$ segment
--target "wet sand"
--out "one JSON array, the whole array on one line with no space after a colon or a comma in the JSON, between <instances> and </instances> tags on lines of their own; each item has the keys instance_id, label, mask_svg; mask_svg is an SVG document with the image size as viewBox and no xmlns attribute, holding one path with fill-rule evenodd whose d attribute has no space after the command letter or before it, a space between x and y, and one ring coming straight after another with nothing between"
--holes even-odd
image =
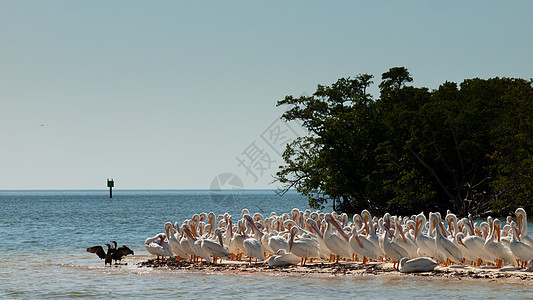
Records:
<instances>
[{"instance_id":1,"label":"wet sand","mask_svg":"<svg viewBox=\"0 0 533 300\"><path fill-rule=\"evenodd\" d=\"M127 263L137 265L138 268L161 268L169 270L180 270L203 274L238 274L242 275L253 274L259 274L275 276L299 276L322 277L347 276L400 276L423 277L439 278L455 280L480 280L488 282L515 283L526 285L533 285L533 272L522 270L509 266L498 269L494 267L444 266L437 266L432 272L408 273L402 273L393 268L393 263L372 262L365 264L358 262L346 262L332 263L319 261L300 266L291 265L283 267L273 267L258 261L257 265L242 261L231 261L225 260L216 264L208 263L191 263L187 261L177 261L173 259L166 259L160 262L150 256L130 257Z\"/></svg>"}]
</instances>

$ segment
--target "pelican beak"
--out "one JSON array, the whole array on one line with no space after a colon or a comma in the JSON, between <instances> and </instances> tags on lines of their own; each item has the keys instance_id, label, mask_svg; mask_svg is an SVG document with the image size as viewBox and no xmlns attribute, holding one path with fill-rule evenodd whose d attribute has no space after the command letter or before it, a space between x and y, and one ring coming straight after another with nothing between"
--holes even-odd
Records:
<instances>
[{"instance_id":1,"label":"pelican beak","mask_svg":"<svg viewBox=\"0 0 533 300\"><path fill-rule=\"evenodd\" d=\"M322 239L323 239L323 235L313 222L312 221L309 225L311 231L313 232Z\"/></svg>"},{"instance_id":2,"label":"pelican beak","mask_svg":"<svg viewBox=\"0 0 533 300\"><path fill-rule=\"evenodd\" d=\"M415 230L414 241L412 242L416 243L417 238L419 230L420 224L421 224L421 220L417 220L415 224Z\"/></svg>"},{"instance_id":3,"label":"pelican beak","mask_svg":"<svg viewBox=\"0 0 533 300\"><path fill-rule=\"evenodd\" d=\"M228 219L228 230L226 231L229 231L230 238L234 237L233 236L233 224L231 219ZM227 233L228 235L228 232Z\"/></svg>"},{"instance_id":4,"label":"pelican beak","mask_svg":"<svg viewBox=\"0 0 533 300\"><path fill-rule=\"evenodd\" d=\"M408 243L404 233L403 230L402 226L399 223L397 226L397 230L399 230L399 232L402 237L402 238L406 244Z\"/></svg>"},{"instance_id":5,"label":"pelican beak","mask_svg":"<svg viewBox=\"0 0 533 300\"><path fill-rule=\"evenodd\" d=\"M458 240L458 244L460 244L466 248L468 249L468 248L464 243L460 237Z\"/></svg>"},{"instance_id":6,"label":"pelican beak","mask_svg":"<svg viewBox=\"0 0 533 300\"><path fill-rule=\"evenodd\" d=\"M333 217L329 217L331 218L327 220L337 229L337 230L342 237L347 241L349 241L349 238L344 231Z\"/></svg>"},{"instance_id":7,"label":"pelican beak","mask_svg":"<svg viewBox=\"0 0 533 300\"><path fill-rule=\"evenodd\" d=\"M217 231L218 235L217 233L219 241L219 242L222 247L224 247L223 239L221 231Z\"/></svg>"},{"instance_id":8,"label":"pelican beak","mask_svg":"<svg viewBox=\"0 0 533 300\"><path fill-rule=\"evenodd\" d=\"M363 246L357 233L356 231L354 234L354 236L356 239L360 247L363 248Z\"/></svg>"},{"instance_id":9,"label":"pelican beak","mask_svg":"<svg viewBox=\"0 0 533 300\"><path fill-rule=\"evenodd\" d=\"M184 225L183 230L189 237L190 238L194 241L196 241L196 239L192 232L191 231L186 225L185 227Z\"/></svg>"},{"instance_id":10,"label":"pelican beak","mask_svg":"<svg viewBox=\"0 0 533 300\"><path fill-rule=\"evenodd\" d=\"M522 228L521 223L522 225L522 218L523 218L522 214L519 214L517 218L518 232L518 236L522 235L521 234Z\"/></svg>"},{"instance_id":11,"label":"pelican beak","mask_svg":"<svg viewBox=\"0 0 533 300\"><path fill-rule=\"evenodd\" d=\"M439 222L438 224L440 227L443 233L445 233L445 230L443 225L442 222Z\"/></svg>"},{"instance_id":12,"label":"pelican beak","mask_svg":"<svg viewBox=\"0 0 533 300\"><path fill-rule=\"evenodd\" d=\"M191 231L194 236L198 235L197 234L196 230L196 226L192 225L191 227Z\"/></svg>"},{"instance_id":13,"label":"pelican beak","mask_svg":"<svg viewBox=\"0 0 533 300\"><path fill-rule=\"evenodd\" d=\"M190 238L192 238L192 235L190 231L187 226L183 226L183 234L185 234Z\"/></svg>"},{"instance_id":14,"label":"pelican beak","mask_svg":"<svg viewBox=\"0 0 533 300\"><path fill-rule=\"evenodd\" d=\"M169 238L170 241L170 238L168 237L170 237L169 233L170 227L166 227L165 229L167 238Z\"/></svg>"},{"instance_id":15,"label":"pelican beak","mask_svg":"<svg viewBox=\"0 0 533 300\"><path fill-rule=\"evenodd\" d=\"M294 238L295 238L294 234L291 233L290 235L289 246L289 251L292 252L293 242Z\"/></svg>"},{"instance_id":16,"label":"pelican beak","mask_svg":"<svg viewBox=\"0 0 533 300\"><path fill-rule=\"evenodd\" d=\"M251 226L254 233L254 234L260 230L258 229L253 221L252 217L248 216L250 215L245 215L244 217L245 219L249 224Z\"/></svg>"}]
</instances>

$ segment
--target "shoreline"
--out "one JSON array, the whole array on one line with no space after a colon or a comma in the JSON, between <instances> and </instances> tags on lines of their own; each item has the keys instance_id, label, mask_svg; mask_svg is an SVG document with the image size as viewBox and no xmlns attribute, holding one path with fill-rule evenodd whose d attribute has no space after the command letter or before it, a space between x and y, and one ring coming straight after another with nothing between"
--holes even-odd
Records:
<instances>
[{"instance_id":1,"label":"shoreline","mask_svg":"<svg viewBox=\"0 0 533 300\"><path fill-rule=\"evenodd\" d=\"M173 259L166 259L158 263L154 256L144 256L141 258L131 257L126 260L138 268L145 268L173 270L177 270L202 274L223 274L246 275L289 276L330 277L339 277L343 276L350 277L378 276L417 277L440 278L444 279L459 280L467 279L472 280L480 280L486 282L498 281L512 284L533 285L533 272L520 270L510 266L499 269L494 267L444 266L437 266L432 272L402 273L392 267L393 263L373 262L365 264L358 262L346 262L332 263L320 261L307 264L303 266L292 265L281 267L273 267L261 262L250 264L244 261L234 261L224 260L220 263L215 264L205 263L193 263L186 261L177 262Z\"/></svg>"}]
</instances>

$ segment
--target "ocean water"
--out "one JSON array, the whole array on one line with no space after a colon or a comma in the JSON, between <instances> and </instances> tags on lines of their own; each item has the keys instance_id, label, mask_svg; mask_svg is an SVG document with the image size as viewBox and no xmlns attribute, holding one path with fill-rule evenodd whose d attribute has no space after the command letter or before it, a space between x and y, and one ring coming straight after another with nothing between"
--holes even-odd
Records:
<instances>
[{"instance_id":1,"label":"ocean water","mask_svg":"<svg viewBox=\"0 0 533 300\"><path fill-rule=\"evenodd\" d=\"M228 213L238 217L244 207L252 213L288 212L294 207L308 209L307 200L293 191L280 198L274 191L226 191L215 193L208 190L180 191L127 191L115 190L111 200L107 191L0 191L0 299L28 299L87 298L94 299L151 297L196 298L295 298L368 297L387 299L400 299L414 296L423 297L439 296L468 299L493 299L508 295L521 299L533 298L533 287L499 282L484 283L479 281L398 276L376 276L321 278L290 276L206 274L144 268L133 265L118 267L105 267L97 256L85 251L87 247L104 244L111 240L117 240L119 245L126 244L138 255L148 255L143 245L145 239L163 231L163 224L168 221L180 223L194 213L213 211L217 214Z\"/></svg>"}]
</instances>

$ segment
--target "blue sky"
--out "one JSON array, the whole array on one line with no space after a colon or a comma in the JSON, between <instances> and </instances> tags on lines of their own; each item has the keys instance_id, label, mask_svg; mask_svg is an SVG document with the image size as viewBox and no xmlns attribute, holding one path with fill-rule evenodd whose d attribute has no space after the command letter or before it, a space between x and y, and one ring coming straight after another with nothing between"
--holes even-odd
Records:
<instances>
[{"instance_id":1,"label":"blue sky","mask_svg":"<svg viewBox=\"0 0 533 300\"><path fill-rule=\"evenodd\" d=\"M382 73L395 66L407 66L414 79L413 85L435 88L446 81L460 82L467 78L516 77L533 78L533 38L533 1L264 1L260 3L246 1L0 1L0 6L0 139L0 189L105 189L107 177L115 178L115 189L208 189L219 174L228 173L239 177L244 188L276 188L271 179L281 161L278 151L286 140L305 133L295 123L289 128L277 120L285 109L274 106L287 95L313 94L317 84L331 84L339 78L365 73L374 75L373 93L377 96L377 89Z\"/></svg>"}]
</instances>

